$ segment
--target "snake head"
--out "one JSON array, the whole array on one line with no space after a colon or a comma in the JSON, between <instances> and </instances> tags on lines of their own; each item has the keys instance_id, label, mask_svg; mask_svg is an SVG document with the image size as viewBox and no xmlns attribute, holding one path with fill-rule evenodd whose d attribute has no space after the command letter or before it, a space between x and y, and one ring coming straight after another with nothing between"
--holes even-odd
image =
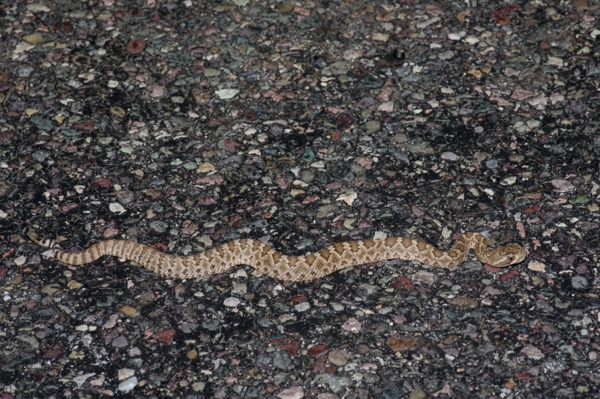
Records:
<instances>
[{"instance_id":1,"label":"snake head","mask_svg":"<svg viewBox=\"0 0 600 399\"><path fill-rule=\"evenodd\" d=\"M515 243L508 245L499 247L489 252L489 254L487 263L495 267L505 267L518 264L524 261L527 256L527 251L521 246Z\"/></svg>"}]
</instances>

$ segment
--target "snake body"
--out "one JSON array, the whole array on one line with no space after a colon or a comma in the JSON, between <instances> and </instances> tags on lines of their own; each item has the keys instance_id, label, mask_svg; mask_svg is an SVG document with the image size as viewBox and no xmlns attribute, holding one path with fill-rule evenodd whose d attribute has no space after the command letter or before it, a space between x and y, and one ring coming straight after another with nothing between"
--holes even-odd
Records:
<instances>
[{"instance_id":1,"label":"snake body","mask_svg":"<svg viewBox=\"0 0 600 399\"><path fill-rule=\"evenodd\" d=\"M115 256L129 261L151 271L170 278L189 279L199 278L225 272L238 265L248 265L275 279L285 281L308 282L346 268L364 264L370 264L390 260L402 260L417 261L435 268L450 268L464 262L470 249L474 250L476 256L481 262L497 267L504 267L520 263L527 255L525 249L517 244L511 244L488 249L488 241L482 234L470 232L460 235L449 251L443 251L421 240L409 238L395 237L372 240L360 240L336 243L313 253L299 256L286 255L257 240L251 239L238 239L194 255L178 256L160 252L146 245L126 240L108 240L97 242L81 252L68 252L57 249L55 256L61 262L73 265L81 265L93 262L105 255Z\"/></svg>"}]
</instances>

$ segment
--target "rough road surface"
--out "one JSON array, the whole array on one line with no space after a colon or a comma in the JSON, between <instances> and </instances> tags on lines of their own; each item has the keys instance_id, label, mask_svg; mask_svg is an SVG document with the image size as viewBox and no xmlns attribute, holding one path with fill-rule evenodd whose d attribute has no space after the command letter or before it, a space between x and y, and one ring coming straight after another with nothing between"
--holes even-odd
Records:
<instances>
[{"instance_id":1,"label":"rough road surface","mask_svg":"<svg viewBox=\"0 0 600 399\"><path fill-rule=\"evenodd\" d=\"M600 11L598 2L587 0L559 1L286 1L28 1L0 2L0 398L338 398L588 398L599 391L600 135ZM107 238L129 238L175 254L192 254L242 236L261 240L286 253L300 254L346 240L410 236L447 248L460 232L477 231L499 244L518 242L530 253L520 266L499 270L471 259L453 270L440 270L402 261L350 269L306 284L284 284L245 267L197 281L169 280L109 257L82 268L71 268L52 260L50 252L28 241L25 229L32 228L71 251Z\"/></svg>"}]
</instances>

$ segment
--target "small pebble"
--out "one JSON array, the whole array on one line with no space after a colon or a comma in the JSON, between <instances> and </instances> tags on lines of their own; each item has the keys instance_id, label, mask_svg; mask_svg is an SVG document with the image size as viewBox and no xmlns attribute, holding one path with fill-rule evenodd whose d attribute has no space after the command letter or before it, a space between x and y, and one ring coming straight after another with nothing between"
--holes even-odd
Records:
<instances>
[{"instance_id":1,"label":"small pebble","mask_svg":"<svg viewBox=\"0 0 600 399\"><path fill-rule=\"evenodd\" d=\"M329 389L335 393L342 391L346 387L350 386L351 382L349 378L345 377L338 377L333 375L327 374L320 374L316 379L318 383L326 385Z\"/></svg>"},{"instance_id":2,"label":"small pebble","mask_svg":"<svg viewBox=\"0 0 600 399\"><path fill-rule=\"evenodd\" d=\"M137 377L132 377L118 384L118 390L124 392L128 392L132 390L138 385L138 381Z\"/></svg>"},{"instance_id":3,"label":"small pebble","mask_svg":"<svg viewBox=\"0 0 600 399\"><path fill-rule=\"evenodd\" d=\"M535 271L543 272L546 270L546 266L544 263L537 261L532 261L528 263L528 269Z\"/></svg>"},{"instance_id":4,"label":"small pebble","mask_svg":"<svg viewBox=\"0 0 600 399\"><path fill-rule=\"evenodd\" d=\"M499 168L499 164L498 160L494 159L487 159L485 163L486 167L490 169L495 169Z\"/></svg>"},{"instance_id":5,"label":"small pebble","mask_svg":"<svg viewBox=\"0 0 600 399\"><path fill-rule=\"evenodd\" d=\"M380 287L372 284L362 284L357 287L356 292L359 296L363 298L367 298L372 296L378 293L380 289Z\"/></svg>"},{"instance_id":6,"label":"small pebble","mask_svg":"<svg viewBox=\"0 0 600 399\"><path fill-rule=\"evenodd\" d=\"M387 385L384 389L380 398L381 399L399 399L403 396L403 392L396 384L392 383ZM410 399L414 399L411 395Z\"/></svg>"},{"instance_id":7,"label":"small pebble","mask_svg":"<svg viewBox=\"0 0 600 399\"><path fill-rule=\"evenodd\" d=\"M25 342L35 349L39 348L39 340L34 337L29 335L21 334L16 336L17 339L22 342Z\"/></svg>"},{"instance_id":8,"label":"small pebble","mask_svg":"<svg viewBox=\"0 0 600 399\"><path fill-rule=\"evenodd\" d=\"M444 152L440 155L442 159L452 161L456 161L460 159L460 157L456 154L452 152Z\"/></svg>"},{"instance_id":9,"label":"small pebble","mask_svg":"<svg viewBox=\"0 0 600 399\"><path fill-rule=\"evenodd\" d=\"M509 186L515 184L517 180L517 177L515 176L510 176L501 180L500 184L503 185Z\"/></svg>"},{"instance_id":10,"label":"small pebble","mask_svg":"<svg viewBox=\"0 0 600 399\"><path fill-rule=\"evenodd\" d=\"M225 298L224 304L225 306L230 307L237 307L241 302L242 301L238 298L234 297L230 297L226 299Z\"/></svg>"},{"instance_id":11,"label":"small pebble","mask_svg":"<svg viewBox=\"0 0 600 399\"><path fill-rule=\"evenodd\" d=\"M365 124L365 130L369 133L374 133L380 130L381 130L381 124L379 121L375 121L371 120L372 121L367 121Z\"/></svg>"},{"instance_id":12,"label":"small pebble","mask_svg":"<svg viewBox=\"0 0 600 399\"><path fill-rule=\"evenodd\" d=\"M386 343L391 350L395 352L400 351L404 351L412 348L416 345L417 341L413 338L400 336L391 336L386 339Z\"/></svg>"},{"instance_id":13,"label":"small pebble","mask_svg":"<svg viewBox=\"0 0 600 399\"><path fill-rule=\"evenodd\" d=\"M294 309L299 312L304 312L310 309L311 306L310 305L308 302L304 301L305 302L301 302L294 306Z\"/></svg>"},{"instance_id":14,"label":"small pebble","mask_svg":"<svg viewBox=\"0 0 600 399\"><path fill-rule=\"evenodd\" d=\"M232 284L232 289L231 293L234 294L238 295L242 295L246 294L247 290L247 284L235 281ZM244 270L242 269L241 269L239 270Z\"/></svg>"},{"instance_id":15,"label":"small pebble","mask_svg":"<svg viewBox=\"0 0 600 399\"><path fill-rule=\"evenodd\" d=\"M573 191L575 187L572 183L567 180L563 179L554 179L549 183L551 183L555 190L554 191L561 193Z\"/></svg>"},{"instance_id":16,"label":"small pebble","mask_svg":"<svg viewBox=\"0 0 600 399\"><path fill-rule=\"evenodd\" d=\"M345 202L349 206L353 204L354 201L358 198L358 194L354 191L350 191L339 195L336 199L336 201L341 201Z\"/></svg>"},{"instance_id":17,"label":"small pebble","mask_svg":"<svg viewBox=\"0 0 600 399\"><path fill-rule=\"evenodd\" d=\"M158 233L163 233L167 231L169 227L169 223L159 220L154 220L149 223L150 228L154 231Z\"/></svg>"},{"instance_id":18,"label":"small pebble","mask_svg":"<svg viewBox=\"0 0 600 399\"><path fill-rule=\"evenodd\" d=\"M122 368L118 370L117 378L121 381L129 378L135 375L135 370L134 370L130 368Z\"/></svg>"},{"instance_id":19,"label":"small pebble","mask_svg":"<svg viewBox=\"0 0 600 399\"><path fill-rule=\"evenodd\" d=\"M278 394L277 397L281 399L302 399L304 396L304 391L303 387L299 386L295 386L287 389L285 389Z\"/></svg>"},{"instance_id":20,"label":"small pebble","mask_svg":"<svg viewBox=\"0 0 600 399\"><path fill-rule=\"evenodd\" d=\"M145 40L141 39L132 39L127 43L126 50L131 54L136 55L141 54L144 50L146 46L146 44Z\"/></svg>"},{"instance_id":21,"label":"small pebble","mask_svg":"<svg viewBox=\"0 0 600 399\"><path fill-rule=\"evenodd\" d=\"M581 276L573 276L571 279L571 283L573 288L578 289L582 289L587 287L588 283L587 279Z\"/></svg>"},{"instance_id":22,"label":"small pebble","mask_svg":"<svg viewBox=\"0 0 600 399\"><path fill-rule=\"evenodd\" d=\"M532 345L527 345L520 351L528 357L535 360L539 360L544 358L544 355L541 350L536 347Z\"/></svg>"},{"instance_id":23,"label":"small pebble","mask_svg":"<svg viewBox=\"0 0 600 399\"><path fill-rule=\"evenodd\" d=\"M14 259L13 261L16 266L20 266L24 265L27 261L27 257L23 255L21 255Z\"/></svg>"},{"instance_id":24,"label":"small pebble","mask_svg":"<svg viewBox=\"0 0 600 399\"><path fill-rule=\"evenodd\" d=\"M438 58L442 60L449 60L453 58L455 54L453 51L449 50L448 50L438 54Z\"/></svg>"},{"instance_id":25,"label":"small pebble","mask_svg":"<svg viewBox=\"0 0 600 399\"><path fill-rule=\"evenodd\" d=\"M34 115L30 120L34 125L40 129L45 131L49 131L53 129L53 124L51 120L42 116L38 115Z\"/></svg>"},{"instance_id":26,"label":"small pebble","mask_svg":"<svg viewBox=\"0 0 600 399\"><path fill-rule=\"evenodd\" d=\"M355 318L350 318L342 325L342 329L350 332L357 333L361 331L362 327L361 323Z\"/></svg>"},{"instance_id":27,"label":"small pebble","mask_svg":"<svg viewBox=\"0 0 600 399\"><path fill-rule=\"evenodd\" d=\"M73 290L81 288L83 285L83 284L75 280L69 280L67 284L68 288Z\"/></svg>"},{"instance_id":28,"label":"small pebble","mask_svg":"<svg viewBox=\"0 0 600 399\"><path fill-rule=\"evenodd\" d=\"M121 204L117 203L110 203L109 205L109 209L112 213L121 214L126 212L126 210Z\"/></svg>"},{"instance_id":29,"label":"small pebble","mask_svg":"<svg viewBox=\"0 0 600 399\"><path fill-rule=\"evenodd\" d=\"M469 44L472 45L476 44L480 42L480 39L474 36L470 36L472 35L465 37L464 41Z\"/></svg>"},{"instance_id":30,"label":"small pebble","mask_svg":"<svg viewBox=\"0 0 600 399\"><path fill-rule=\"evenodd\" d=\"M198 357L198 353L196 349L192 349L186 353L186 358L189 360L196 360Z\"/></svg>"},{"instance_id":31,"label":"small pebble","mask_svg":"<svg viewBox=\"0 0 600 399\"><path fill-rule=\"evenodd\" d=\"M17 70L17 75L22 78L26 78L29 77L34 70L32 67L22 67Z\"/></svg>"},{"instance_id":32,"label":"small pebble","mask_svg":"<svg viewBox=\"0 0 600 399\"><path fill-rule=\"evenodd\" d=\"M127 346L128 345L128 341L126 337L121 335L112 340L111 345L116 348L122 348Z\"/></svg>"},{"instance_id":33,"label":"small pebble","mask_svg":"<svg viewBox=\"0 0 600 399\"><path fill-rule=\"evenodd\" d=\"M31 34L23 36L23 40L27 43L35 45L39 45L44 43L47 41L46 40L43 34L39 32L36 32Z\"/></svg>"},{"instance_id":34,"label":"small pebble","mask_svg":"<svg viewBox=\"0 0 600 399\"><path fill-rule=\"evenodd\" d=\"M337 366L344 366L347 364L348 360L348 354L343 350L335 349L331 351L330 351L328 355L328 358L329 362Z\"/></svg>"},{"instance_id":35,"label":"small pebble","mask_svg":"<svg viewBox=\"0 0 600 399\"><path fill-rule=\"evenodd\" d=\"M139 311L135 308L130 306L125 305L120 308L119 311L126 315L131 316L137 316L139 315Z\"/></svg>"},{"instance_id":36,"label":"small pebble","mask_svg":"<svg viewBox=\"0 0 600 399\"><path fill-rule=\"evenodd\" d=\"M306 162L311 162L314 160L315 156L315 154L313 150L309 147L307 147L304 152L302 156L302 159Z\"/></svg>"},{"instance_id":37,"label":"small pebble","mask_svg":"<svg viewBox=\"0 0 600 399\"><path fill-rule=\"evenodd\" d=\"M71 380L74 382L80 387L90 378L96 375L95 373L86 373L88 374L83 374L76 377Z\"/></svg>"},{"instance_id":38,"label":"small pebble","mask_svg":"<svg viewBox=\"0 0 600 399\"><path fill-rule=\"evenodd\" d=\"M211 68L205 68L204 71L204 76L207 77L216 77L220 76L221 72L219 70Z\"/></svg>"},{"instance_id":39,"label":"small pebble","mask_svg":"<svg viewBox=\"0 0 600 399\"><path fill-rule=\"evenodd\" d=\"M290 355L285 351L279 350L274 353L273 358L273 366L279 369L284 370L290 369L292 365L292 359Z\"/></svg>"},{"instance_id":40,"label":"small pebble","mask_svg":"<svg viewBox=\"0 0 600 399\"><path fill-rule=\"evenodd\" d=\"M239 90L235 89L223 89L215 92L216 95L221 99L230 99L236 96L239 92Z\"/></svg>"},{"instance_id":41,"label":"small pebble","mask_svg":"<svg viewBox=\"0 0 600 399\"><path fill-rule=\"evenodd\" d=\"M462 31L454 33L450 33L447 35L449 40L457 41L464 37L466 34L466 32Z\"/></svg>"},{"instance_id":42,"label":"small pebble","mask_svg":"<svg viewBox=\"0 0 600 399\"><path fill-rule=\"evenodd\" d=\"M427 284L428 285L433 285L435 282L435 274L434 274L430 272L421 270L421 271L416 272L413 276L413 281Z\"/></svg>"}]
</instances>

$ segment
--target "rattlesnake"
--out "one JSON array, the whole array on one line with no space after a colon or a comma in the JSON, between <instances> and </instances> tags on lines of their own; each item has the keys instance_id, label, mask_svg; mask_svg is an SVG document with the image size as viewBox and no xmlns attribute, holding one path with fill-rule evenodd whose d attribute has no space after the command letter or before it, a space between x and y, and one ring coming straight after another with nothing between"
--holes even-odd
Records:
<instances>
[{"instance_id":1,"label":"rattlesnake","mask_svg":"<svg viewBox=\"0 0 600 399\"><path fill-rule=\"evenodd\" d=\"M96 243L81 252L66 252L58 249L54 255L61 262L73 265L81 265L93 262L105 255L112 255L132 262L151 271L170 278L191 279L222 273L237 265L249 265L262 273L279 280L287 281L308 282L349 267L389 260L408 260L417 261L435 268L450 268L464 262L470 249L474 250L476 256L481 262L497 267L505 267L523 262L527 255L525 249L517 244L511 244L488 250L488 241L482 234L470 232L460 235L450 250L445 252L421 240L398 237L370 240L360 240L336 243L314 253L298 256L286 255L259 241L252 239L238 239L194 255L186 256L176 256L160 252L146 245L131 241L110 239ZM45 246L53 246L41 239L32 231L27 234L31 240Z\"/></svg>"}]
</instances>

